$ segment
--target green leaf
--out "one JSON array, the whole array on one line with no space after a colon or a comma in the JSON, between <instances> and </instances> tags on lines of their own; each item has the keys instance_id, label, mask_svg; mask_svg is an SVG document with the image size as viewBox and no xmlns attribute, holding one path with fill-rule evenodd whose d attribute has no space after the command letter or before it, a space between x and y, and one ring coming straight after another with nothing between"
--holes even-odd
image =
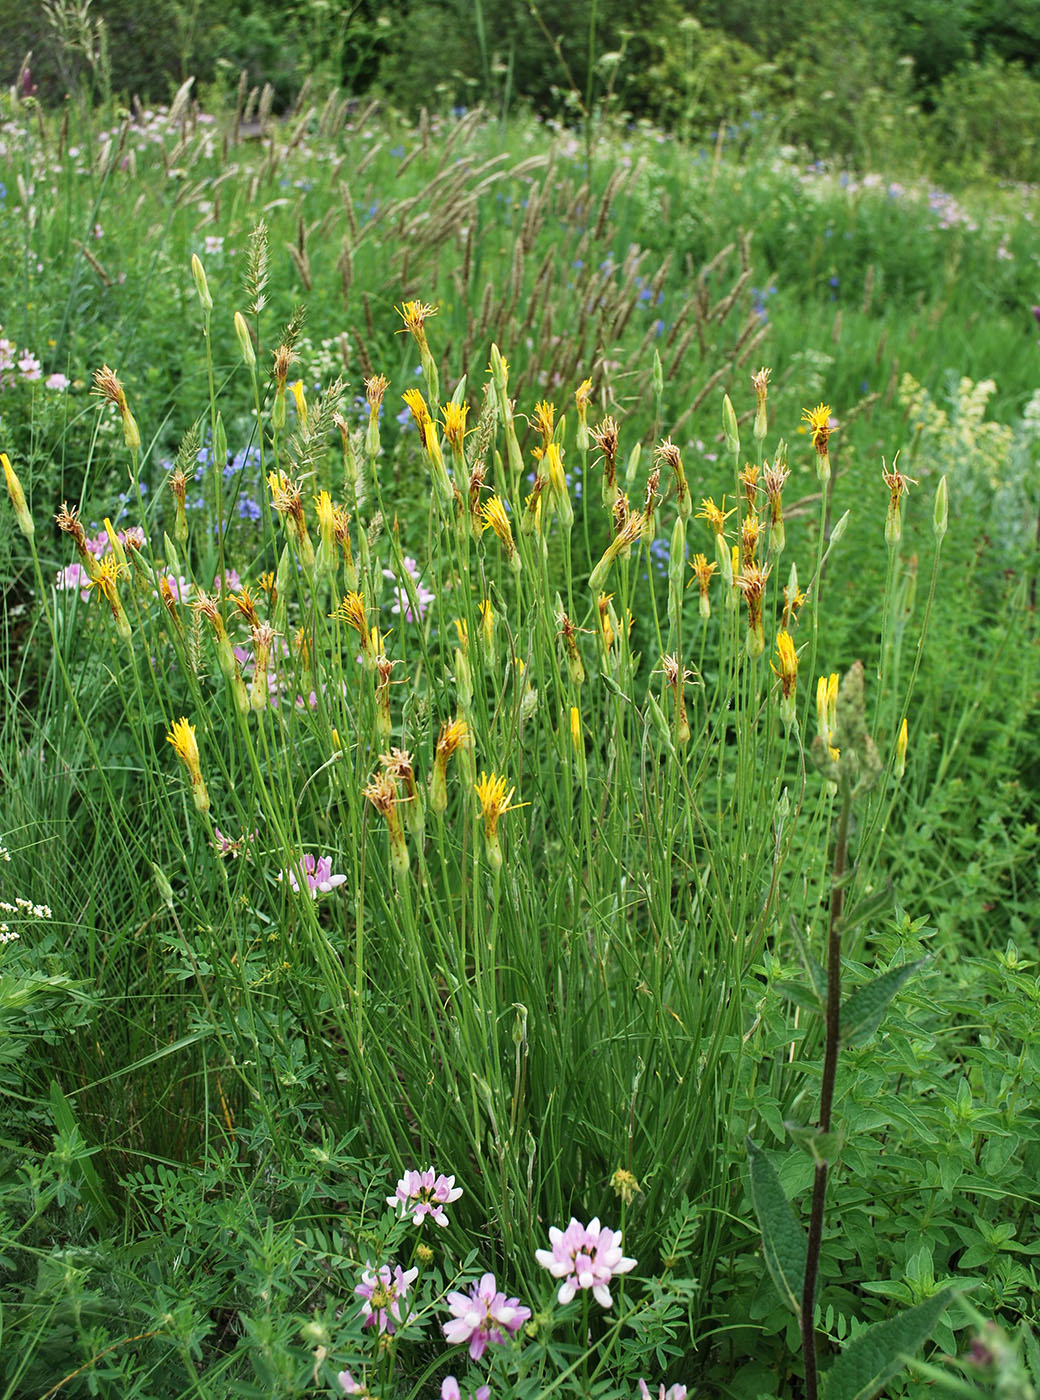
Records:
<instances>
[{"instance_id":1,"label":"green leaf","mask_svg":"<svg viewBox=\"0 0 1040 1400\"><path fill-rule=\"evenodd\" d=\"M818 1127L785 1120L785 1126L795 1144L803 1151L811 1156L816 1166L832 1164L839 1158L842 1145L842 1136L840 1131L823 1132Z\"/></svg>"},{"instance_id":2,"label":"green leaf","mask_svg":"<svg viewBox=\"0 0 1040 1400\"><path fill-rule=\"evenodd\" d=\"M762 1235L764 1257L772 1279L785 1304L800 1318L807 1251L806 1235L785 1195L777 1173L766 1155L748 1137L747 1142L752 1200Z\"/></svg>"},{"instance_id":3,"label":"green leaf","mask_svg":"<svg viewBox=\"0 0 1040 1400\"><path fill-rule=\"evenodd\" d=\"M116 1213L106 1194L100 1177L90 1158L91 1152L98 1149L91 1149L76 1158L75 1168L82 1181L84 1193L100 1214L110 1221L116 1219ZM50 1098L55 1123L59 1132L70 1137L80 1131L72 1106L56 1081L51 1081Z\"/></svg>"},{"instance_id":4,"label":"green leaf","mask_svg":"<svg viewBox=\"0 0 1040 1400\"><path fill-rule=\"evenodd\" d=\"M777 990L784 999L802 1008L822 1014L824 1008L823 1004L813 988L803 983L791 982L781 982L777 984Z\"/></svg>"},{"instance_id":5,"label":"green leaf","mask_svg":"<svg viewBox=\"0 0 1040 1400\"><path fill-rule=\"evenodd\" d=\"M823 1400L871 1400L916 1354L931 1334L941 1315L959 1290L948 1286L918 1305L891 1318L874 1324L855 1338L825 1375L822 1387Z\"/></svg>"},{"instance_id":6,"label":"green leaf","mask_svg":"<svg viewBox=\"0 0 1040 1400\"><path fill-rule=\"evenodd\" d=\"M857 1045L865 1043L877 1030L887 1007L904 984L928 959L923 958L890 970L854 991L847 999L841 1011L841 1033L846 1044Z\"/></svg>"}]
</instances>

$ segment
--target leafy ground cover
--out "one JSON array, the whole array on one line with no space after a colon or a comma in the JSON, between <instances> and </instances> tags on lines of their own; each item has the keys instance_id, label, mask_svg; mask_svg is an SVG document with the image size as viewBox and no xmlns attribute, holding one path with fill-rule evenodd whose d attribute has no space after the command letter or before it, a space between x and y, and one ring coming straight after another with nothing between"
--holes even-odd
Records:
<instances>
[{"instance_id":1,"label":"leafy ground cover","mask_svg":"<svg viewBox=\"0 0 1040 1400\"><path fill-rule=\"evenodd\" d=\"M1033 190L960 194L828 169L750 129L701 152L641 129L605 130L592 147L565 130L468 114L409 125L336 97L280 121L251 110L205 119L184 92L172 108L88 123L9 104L2 132L2 437L12 508L0 514L4 587L2 1075L10 1110L1 1215L5 1393L138 1395L479 1394L814 1394L806 1327L827 1393L1029 1393L1035 1384L1036 1012L1036 452ZM831 1021L840 968L847 992L840 1055ZM799 1286L817 1252L820 1282L807 1310ZM828 1208L809 1205L822 1171Z\"/></svg>"}]
</instances>

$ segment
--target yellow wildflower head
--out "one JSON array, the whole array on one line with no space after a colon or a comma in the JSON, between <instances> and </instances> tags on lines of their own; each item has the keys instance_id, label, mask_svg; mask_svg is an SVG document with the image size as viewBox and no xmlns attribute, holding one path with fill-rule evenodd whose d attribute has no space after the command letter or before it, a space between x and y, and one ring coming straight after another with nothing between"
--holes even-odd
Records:
<instances>
[{"instance_id":1,"label":"yellow wildflower head","mask_svg":"<svg viewBox=\"0 0 1040 1400\"><path fill-rule=\"evenodd\" d=\"M552 440L555 426L555 405L545 400L537 402L534 411L533 424L541 437L543 451L547 448Z\"/></svg>"},{"instance_id":2,"label":"yellow wildflower head","mask_svg":"<svg viewBox=\"0 0 1040 1400\"><path fill-rule=\"evenodd\" d=\"M701 509L694 518L705 520L716 536L723 535L726 520L735 510L724 511L725 496L722 500L722 506L716 506L712 497L702 498Z\"/></svg>"},{"instance_id":3,"label":"yellow wildflower head","mask_svg":"<svg viewBox=\"0 0 1040 1400\"><path fill-rule=\"evenodd\" d=\"M331 616L334 619L344 621L358 632L364 647L369 643L369 626L367 620L363 593L353 592L347 593Z\"/></svg>"},{"instance_id":4,"label":"yellow wildflower head","mask_svg":"<svg viewBox=\"0 0 1040 1400\"><path fill-rule=\"evenodd\" d=\"M455 453L462 453L466 432L466 421L469 410L468 404L456 404L450 402L442 406L442 420L446 439Z\"/></svg>"},{"instance_id":5,"label":"yellow wildflower head","mask_svg":"<svg viewBox=\"0 0 1040 1400\"><path fill-rule=\"evenodd\" d=\"M575 401L576 409L580 419L584 420L591 398L593 385L590 377L582 380L575 392Z\"/></svg>"},{"instance_id":6,"label":"yellow wildflower head","mask_svg":"<svg viewBox=\"0 0 1040 1400\"><path fill-rule=\"evenodd\" d=\"M830 424L831 410L829 405L821 403L814 408L803 410L802 416L810 433L813 446L820 456L827 456L829 435L832 430Z\"/></svg>"},{"instance_id":7,"label":"yellow wildflower head","mask_svg":"<svg viewBox=\"0 0 1040 1400\"><path fill-rule=\"evenodd\" d=\"M401 308L395 308L403 320L404 324L399 333L407 332L411 334L422 351L427 347L424 325L427 319L437 314L437 308L431 305L425 304L418 300L403 301Z\"/></svg>"},{"instance_id":8,"label":"yellow wildflower head","mask_svg":"<svg viewBox=\"0 0 1040 1400\"><path fill-rule=\"evenodd\" d=\"M117 588L117 580L129 574L129 568L112 554L108 554L98 564L96 574L87 584L88 588L98 587L112 607L117 607L119 603Z\"/></svg>"},{"instance_id":9,"label":"yellow wildflower head","mask_svg":"<svg viewBox=\"0 0 1040 1400\"><path fill-rule=\"evenodd\" d=\"M492 495L482 505L480 511L483 530L491 528L510 552L514 547L510 522L502 499L496 495Z\"/></svg>"},{"instance_id":10,"label":"yellow wildflower head","mask_svg":"<svg viewBox=\"0 0 1040 1400\"><path fill-rule=\"evenodd\" d=\"M770 663L775 674L780 676L783 696L787 697L793 694L796 685L798 662L793 640L788 632L783 630L778 633L776 641L778 665Z\"/></svg>"},{"instance_id":11,"label":"yellow wildflower head","mask_svg":"<svg viewBox=\"0 0 1040 1400\"><path fill-rule=\"evenodd\" d=\"M709 563L704 553L696 553L690 566L693 571L702 595L707 594L711 578L718 568L717 562L713 561Z\"/></svg>"},{"instance_id":12,"label":"yellow wildflower head","mask_svg":"<svg viewBox=\"0 0 1040 1400\"><path fill-rule=\"evenodd\" d=\"M461 718L457 718L443 724L436 745L437 754L447 758L451 756L460 746L468 741L470 734L469 726L466 720Z\"/></svg>"},{"instance_id":13,"label":"yellow wildflower head","mask_svg":"<svg viewBox=\"0 0 1040 1400\"><path fill-rule=\"evenodd\" d=\"M503 814L526 804L511 804L516 787L507 788L507 781L504 776L496 775L493 771L489 773L482 773L474 787L480 806L485 828L485 833L490 841L496 838L498 822Z\"/></svg>"}]
</instances>

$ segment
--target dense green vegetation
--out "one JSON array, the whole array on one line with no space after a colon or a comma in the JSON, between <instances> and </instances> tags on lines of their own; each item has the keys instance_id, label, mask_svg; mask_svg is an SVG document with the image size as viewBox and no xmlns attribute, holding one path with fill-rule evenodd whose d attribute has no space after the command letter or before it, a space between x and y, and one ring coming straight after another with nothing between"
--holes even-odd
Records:
<instances>
[{"instance_id":1,"label":"dense green vegetation","mask_svg":"<svg viewBox=\"0 0 1040 1400\"><path fill-rule=\"evenodd\" d=\"M589 86L589 9L568 6L559 77L545 78L559 15L447 15L430 3L391 21L357 8L350 52L326 48L332 12L301 7L294 23L173 5L182 67L120 72L139 47L110 44L111 70L61 49L71 103L53 110L15 89L0 106L0 445L12 473L0 509L3 693L0 715L0 1271L0 1396L445 1395L557 1395L782 1396L814 1395L798 1308L815 1176L828 1164L814 1319L823 1394L1036 1396L1037 1204L1037 633L1036 191L985 174L1027 174L993 143L954 192L937 183L946 84L962 119L1017 73L1029 11L892 6L909 106L885 129L847 99L855 63L828 60L844 131L797 76L834 33L794 7L703 6L697 30L659 6L629 41L609 5L597 9ZM198 72L228 105L119 108L107 91L169 95L220 22L237 43L280 48L286 85L260 99L264 58L239 96L238 64ZM624 1234L602 1242L611 1308L536 1258L573 1216ZM747 109L667 78L641 108L627 77L705 41ZM396 1181L431 1165L444 1175L444 1230L388 1209ZM442 32L458 35L459 74L413 118L378 97L391 83L405 111L427 101L419 64ZM831 1122L825 1009L840 964L846 1000ZM373 99L289 82L297 58L349 74ZM467 1323L464 1295L488 1272L493 1326ZM403 1298L392 1334L375 1300L384 1266ZM865 63L876 34L837 10ZM892 1366L863 1372L875 1341Z\"/></svg>"}]
</instances>

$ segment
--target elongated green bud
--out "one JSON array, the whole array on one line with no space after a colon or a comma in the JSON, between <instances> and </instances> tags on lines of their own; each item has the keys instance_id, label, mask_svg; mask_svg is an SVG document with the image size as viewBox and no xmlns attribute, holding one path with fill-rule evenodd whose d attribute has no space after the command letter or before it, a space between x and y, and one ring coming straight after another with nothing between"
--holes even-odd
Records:
<instances>
[{"instance_id":1,"label":"elongated green bud","mask_svg":"<svg viewBox=\"0 0 1040 1400\"><path fill-rule=\"evenodd\" d=\"M734 457L738 457L740 450L740 443L739 432L736 415L731 401L727 393L724 397L723 406L723 425L727 448Z\"/></svg>"},{"instance_id":2,"label":"elongated green bud","mask_svg":"<svg viewBox=\"0 0 1040 1400\"><path fill-rule=\"evenodd\" d=\"M948 523L948 491L947 478L943 475L936 492L935 503L933 517L933 525L936 541L941 543L947 531Z\"/></svg>"},{"instance_id":3,"label":"elongated green bud","mask_svg":"<svg viewBox=\"0 0 1040 1400\"><path fill-rule=\"evenodd\" d=\"M27 538L32 539L34 535L34 522L28 509L24 492L19 479L6 453L0 453L0 464L2 464L7 486L20 530Z\"/></svg>"},{"instance_id":4,"label":"elongated green bud","mask_svg":"<svg viewBox=\"0 0 1040 1400\"><path fill-rule=\"evenodd\" d=\"M831 532L829 544L833 546L839 542L846 531L851 514L851 510L847 510L834 526Z\"/></svg>"},{"instance_id":5,"label":"elongated green bud","mask_svg":"<svg viewBox=\"0 0 1040 1400\"><path fill-rule=\"evenodd\" d=\"M251 370L255 368L256 362L256 357L248 324L242 313L236 311L234 315L234 327L244 364Z\"/></svg>"},{"instance_id":6,"label":"elongated green bud","mask_svg":"<svg viewBox=\"0 0 1040 1400\"><path fill-rule=\"evenodd\" d=\"M193 254L191 260L191 271L202 306L207 315L213 310L213 302L208 287L208 283L202 263L197 254Z\"/></svg>"}]
</instances>

